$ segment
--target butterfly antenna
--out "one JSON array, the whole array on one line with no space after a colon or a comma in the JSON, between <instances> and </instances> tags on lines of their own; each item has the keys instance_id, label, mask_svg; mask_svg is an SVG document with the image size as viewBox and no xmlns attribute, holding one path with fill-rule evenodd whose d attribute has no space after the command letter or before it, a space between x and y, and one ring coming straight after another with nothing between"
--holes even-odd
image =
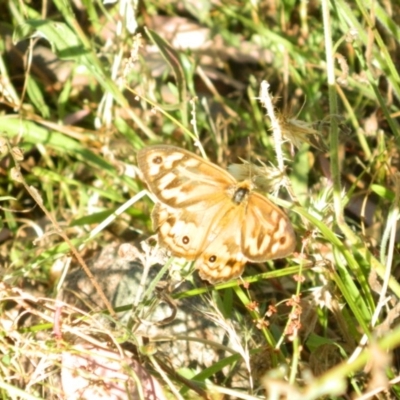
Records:
<instances>
[{"instance_id":1,"label":"butterfly antenna","mask_svg":"<svg viewBox=\"0 0 400 400\"><path fill-rule=\"evenodd\" d=\"M249 166L249 178L252 183L253 175L253 170L251 162L251 156L250 152L252 147L251 146L251 140L249 136L248 139L248 149L249 149L247 153L247 162Z\"/></svg>"}]
</instances>

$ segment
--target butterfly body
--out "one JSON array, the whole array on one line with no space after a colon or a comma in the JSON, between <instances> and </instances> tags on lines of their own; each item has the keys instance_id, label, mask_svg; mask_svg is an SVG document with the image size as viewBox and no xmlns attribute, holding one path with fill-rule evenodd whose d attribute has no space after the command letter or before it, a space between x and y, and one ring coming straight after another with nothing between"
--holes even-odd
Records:
<instances>
[{"instance_id":1,"label":"butterfly body","mask_svg":"<svg viewBox=\"0 0 400 400\"><path fill-rule=\"evenodd\" d=\"M295 237L291 224L284 212L265 197L253 191L253 184L249 179L239 182L225 170L188 151L167 145L158 145L143 149L138 152L138 165L150 190L158 200L152 213L153 227L157 233L160 244L170 250L173 255L191 260L196 260L195 265L201 277L213 283L229 280L242 274L246 261L261 262L276 258L282 258L293 252L295 245Z\"/></svg>"}]
</instances>

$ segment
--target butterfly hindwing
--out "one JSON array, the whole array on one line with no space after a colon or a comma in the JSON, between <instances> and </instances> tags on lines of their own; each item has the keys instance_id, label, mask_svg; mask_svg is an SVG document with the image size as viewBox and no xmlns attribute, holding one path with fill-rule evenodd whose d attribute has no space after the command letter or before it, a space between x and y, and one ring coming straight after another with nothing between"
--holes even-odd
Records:
<instances>
[{"instance_id":1,"label":"butterfly hindwing","mask_svg":"<svg viewBox=\"0 0 400 400\"><path fill-rule=\"evenodd\" d=\"M206 246L196 261L195 266L198 270L201 278L207 280L211 283L216 283L226 281L237 277L241 275L247 260L241 251L241 233L238 224L240 223L244 209L241 207L237 207L231 209L220 222L222 226L218 233L208 241Z\"/></svg>"},{"instance_id":2,"label":"butterfly hindwing","mask_svg":"<svg viewBox=\"0 0 400 400\"><path fill-rule=\"evenodd\" d=\"M190 214L184 209L174 209L160 203L155 205L152 213L153 227L157 233L159 244L169 249L174 256L186 258L188 260L193 260L201 254L207 232L198 228L199 219L197 214Z\"/></svg>"},{"instance_id":3,"label":"butterfly hindwing","mask_svg":"<svg viewBox=\"0 0 400 400\"><path fill-rule=\"evenodd\" d=\"M160 244L168 248L173 255L192 260L202 253L217 236L224 236L225 226L228 220L232 218L236 211L234 205L222 198L222 200L211 202L205 207L203 202L196 203L186 208L173 208L161 203L157 203L152 211L153 228L158 234Z\"/></svg>"}]
</instances>

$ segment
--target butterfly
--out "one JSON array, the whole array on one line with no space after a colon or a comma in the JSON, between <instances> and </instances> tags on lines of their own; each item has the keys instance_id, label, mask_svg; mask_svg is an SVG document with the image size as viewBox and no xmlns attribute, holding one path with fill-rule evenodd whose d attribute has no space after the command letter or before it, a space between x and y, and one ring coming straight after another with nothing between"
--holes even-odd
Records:
<instances>
[{"instance_id":1,"label":"butterfly","mask_svg":"<svg viewBox=\"0 0 400 400\"><path fill-rule=\"evenodd\" d=\"M169 250L172 255L194 261L200 277L214 284L232 279L241 275L247 261L258 263L288 256L294 251L296 240L292 225L284 212L267 198L253 191L254 186L250 179L239 182L225 170L189 151L168 145L155 145L140 150L137 154L137 162L149 189L157 199L152 215L153 228L157 234L159 244Z\"/></svg>"}]
</instances>

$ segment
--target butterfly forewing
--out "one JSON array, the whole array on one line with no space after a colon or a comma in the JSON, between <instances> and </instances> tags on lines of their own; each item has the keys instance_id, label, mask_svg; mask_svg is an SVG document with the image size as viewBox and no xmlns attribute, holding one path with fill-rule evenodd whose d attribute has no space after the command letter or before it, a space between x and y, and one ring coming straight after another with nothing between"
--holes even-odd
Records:
<instances>
[{"instance_id":1,"label":"butterfly forewing","mask_svg":"<svg viewBox=\"0 0 400 400\"><path fill-rule=\"evenodd\" d=\"M224 170L212 164L190 152L170 146L159 145L140 150L137 157L139 166L150 189L161 202L175 208L186 207L193 204L204 202L208 204L211 198L218 196L224 196L225 188L236 183L234 178Z\"/></svg>"},{"instance_id":2,"label":"butterfly forewing","mask_svg":"<svg viewBox=\"0 0 400 400\"><path fill-rule=\"evenodd\" d=\"M261 262L278 258L283 258L291 254L294 250L296 244L294 231L288 218L285 213L265 197L253 192L249 195L246 213L242 226L242 238L241 245L243 254L251 261L256 262Z\"/></svg>"}]
</instances>

